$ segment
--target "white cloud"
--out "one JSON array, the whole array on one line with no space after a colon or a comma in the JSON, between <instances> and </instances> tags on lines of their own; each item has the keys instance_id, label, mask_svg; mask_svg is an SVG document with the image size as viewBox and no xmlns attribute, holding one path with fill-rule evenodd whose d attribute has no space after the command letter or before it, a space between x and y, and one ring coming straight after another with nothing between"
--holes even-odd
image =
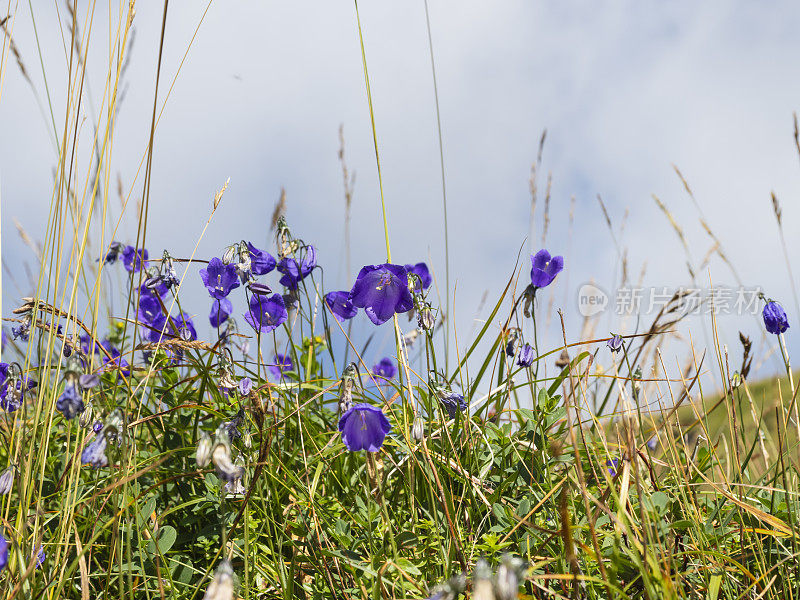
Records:
<instances>
[{"instance_id":1,"label":"white cloud","mask_svg":"<svg viewBox=\"0 0 800 600\"><path fill-rule=\"evenodd\" d=\"M649 196L659 194L686 229L697 261L710 243L669 164L679 164L745 282L764 285L770 294L792 305L769 201L771 188L782 198L790 256L798 255L796 208L800 170L791 135L791 116L800 88L795 59L800 43L792 26L800 9L787 1L765 9L743 3L589 3L577 4L430 2L440 96L450 215L452 274L458 281L459 328L466 332L483 290L500 291L528 229L528 175L542 129L549 129L543 170L553 170L552 221L548 247L566 253L569 197L576 195L575 238L567 262L570 290L557 289L574 335L579 334L573 297L578 285L593 279L608 286L616 256L594 195L602 194L618 227L625 209L631 209L623 240L634 274L646 260L650 284L687 284L683 254L675 235ZM264 240L269 216L282 184L288 190L290 222L298 235L319 245L329 286L344 287L351 282L343 263L341 175L336 157L338 125L345 123L348 163L357 174L353 229L353 266L384 260L378 189L355 18L350 4L276 3L213 4L175 85L156 138L148 238L152 247L170 246L178 254L188 253L206 218L213 193L231 176L223 207L201 246L201 254L213 254L229 241L243 237ZM394 259L411 262L432 255L435 269L444 271L438 145L423 4L361 4ZM30 206L45 212L50 200L53 152L29 90L13 65L7 70L0 110L7 142L0 149L5 217L17 214L32 233L42 235L44 224L28 217ZM123 106L115 142L114 167L129 187L147 142L161 8L150 4L137 7L137 36L129 74L131 88ZM202 12L194 2L172 3L167 28L161 98L166 90ZM58 123L63 117L64 83L61 34L51 8L36 14ZM42 91L29 15L21 10L14 33L28 67ZM92 92L96 101L102 90L103 60L99 53L90 64ZM2 224L7 256L23 253L7 218ZM108 18L97 9L95 37L103 44ZM733 282L718 260L711 271L716 282ZM755 333L755 323L720 322L729 334L739 325ZM540 197L533 247L539 244L542 210Z\"/></svg>"}]
</instances>

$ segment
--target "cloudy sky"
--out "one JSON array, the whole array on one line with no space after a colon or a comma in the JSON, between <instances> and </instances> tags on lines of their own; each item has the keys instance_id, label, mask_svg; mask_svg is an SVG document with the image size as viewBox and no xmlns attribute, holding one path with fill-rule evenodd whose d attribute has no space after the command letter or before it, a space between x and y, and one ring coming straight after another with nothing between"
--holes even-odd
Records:
<instances>
[{"instance_id":1,"label":"cloudy sky","mask_svg":"<svg viewBox=\"0 0 800 600\"><path fill-rule=\"evenodd\" d=\"M526 255L542 246L545 179L552 173L550 221L545 247L566 257L566 270L552 287L553 307L564 309L569 337L578 339L583 321L577 311L577 289L591 280L612 294L620 279L619 252L627 252L629 279L636 282L645 264L645 285L671 288L691 284L681 241L651 197L657 194L684 230L696 269L713 242L698 222L702 213L745 286L758 286L796 312L770 201L772 189L781 201L790 259L798 255L800 164L793 137L792 113L800 107L800 42L796 30L800 4L776 1L768 8L746 2L491 2L430 0L430 18L439 94L449 215L451 276L456 285L455 321L464 345L485 291L494 300L512 272L520 246ZM328 289L349 287L359 265L385 261L377 173L353 2L212 2L209 9L194 0L172 0L168 11L160 98L175 80L155 137L147 245L153 254L166 247L178 257L190 254L208 216L214 192L230 177L230 187L200 246L199 256L217 256L226 244L244 238L267 245L270 215L283 187L287 194L287 216L294 234L317 245ZM394 261L428 261L443 284L445 263L439 147L424 3L364 1L360 4ZM46 74L57 127L63 129L66 94L65 10L58 4L37 5L32 16L26 2L13 17L13 35L45 111L10 56L6 58L0 100L3 261L24 282L22 260L32 260L10 217L16 217L34 239L44 235L56 157L44 83ZM148 141L162 8L158 2L139 3L136 8L135 35L115 137L112 172L135 197L141 195L142 180L135 178ZM103 93L109 25L108 7L99 2L94 11L85 105L98 110ZM352 229L352 271L346 272L341 168L337 158L339 125L344 127L347 163L356 176ZM723 341L734 347L739 328L758 339L761 329L752 317L722 316L719 323ZM529 174L544 129L547 133L539 182L540 195L531 230ZM716 256L698 276L701 285L737 285L728 267ZM619 328L618 318L605 315L596 323L597 335ZM136 234L132 210L117 236L127 242ZM6 307L22 293L4 277L3 301ZM604 198L616 233L611 238L596 196ZM684 173L700 206L693 203L671 165ZM81 32L86 30L91 3L80 3ZM793 338L800 325L793 314L789 348L800 351ZM34 20L45 67L41 68L34 33ZM571 197L575 198L573 235L569 226ZM78 158L86 172L92 154ZM558 340L554 319L548 341ZM388 326L382 347L391 349ZM704 340L699 323L693 339Z\"/></svg>"}]
</instances>

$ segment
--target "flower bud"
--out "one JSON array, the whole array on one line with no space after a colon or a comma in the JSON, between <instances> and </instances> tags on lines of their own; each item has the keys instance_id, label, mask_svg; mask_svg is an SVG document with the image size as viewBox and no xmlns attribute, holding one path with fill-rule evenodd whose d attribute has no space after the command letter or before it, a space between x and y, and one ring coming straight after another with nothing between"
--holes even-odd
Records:
<instances>
[{"instance_id":1,"label":"flower bud","mask_svg":"<svg viewBox=\"0 0 800 600\"><path fill-rule=\"evenodd\" d=\"M199 468L204 468L208 466L211 460L212 444L210 436L206 432L202 432L196 450L196 462Z\"/></svg>"},{"instance_id":2,"label":"flower bud","mask_svg":"<svg viewBox=\"0 0 800 600\"><path fill-rule=\"evenodd\" d=\"M214 578L204 594L203 600L232 600L234 596L234 584L232 567L229 561L225 559L220 564L215 572Z\"/></svg>"},{"instance_id":3,"label":"flower bud","mask_svg":"<svg viewBox=\"0 0 800 600\"><path fill-rule=\"evenodd\" d=\"M80 415L79 420L79 426L82 428L87 428L92 422L93 412L93 408L90 403L83 411Z\"/></svg>"},{"instance_id":4,"label":"flower bud","mask_svg":"<svg viewBox=\"0 0 800 600\"><path fill-rule=\"evenodd\" d=\"M220 260L226 265L231 264L235 259L238 252L238 244L233 245L228 247Z\"/></svg>"},{"instance_id":5,"label":"flower bud","mask_svg":"<svg viewBox=\"0 0 800 600\"><path fill-rule=\"evenodd\" d=\"M222 424L218 428L216 433L211 456L211 460L215 466L218 477L223 481L228 482L232 482L244 475L244 468L235 466L231 460L230 447L230 441L228 433L226 429L226 424Z\"/></svg>"},{"instance_id":6,"label":"flower bud","mask_svg":"<svg viewBox=\"0 0 800 600\"><path fill-rule=\"evenodd\" d=\"M425 330L429 331L433 329L435 324L435 317L432 310L429 306L424 306L418 313L418 327Z\"/></svg>"},{"instance_id":7,"label":"flower bud","mask_svg":"<svg viewBox=\"0 0 800 600\"><path fill-rule=\"evenodd\" d=\"M411 432L412 438L418 441L423 441L425 436L425 432L424 421L420 416L414 419Z\"/></svg>"},{"instance_id":8,"label":"flower bud","mask_svg":"<svg viewBox=\"0 0 800 600\"><path fill-rule=\"evenodd\" d=\"M4 495L9 493L13 487L14 477L14 466L10 466L4 470L0 476L0 495Z\"/></svg>"},{"instance_id":9,"label":"flower bud","mask_svg":"<svg viewBox=\"0 0 800 600\"><path fill-rule=\"evenodd\" d=\"M251 281L248 286L251 292L256 295L268 295L272 293L271 288L265 284L255 281Z\"/></svg>"}]
</instances>

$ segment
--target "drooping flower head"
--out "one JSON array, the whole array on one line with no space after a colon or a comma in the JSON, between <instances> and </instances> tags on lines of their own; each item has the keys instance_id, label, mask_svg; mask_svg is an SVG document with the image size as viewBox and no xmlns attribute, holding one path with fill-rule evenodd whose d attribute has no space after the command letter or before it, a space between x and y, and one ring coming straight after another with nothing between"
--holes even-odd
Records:
<instances>
[{"instance_id":1,"label":"drooping flower head","mask_svg":"<svg viewBox=\"0 0 800 600\"><path fill-rule=\"evenodd\" d=\"M70 378L65 382L65 387L63 393L59 397L56 403L56 407L63 415L65 419L70 420L82 413L85 408L81 393L77 384L77 378Z\"/></svg>"},{"instance_id":2,"label":"drooping flower head","mask_svg":"<svg viewBox=\"0 0 800 600\"><path fill-rule=\"evenodd\" d=\"M350 300L355 307L364 308L367 315L374 324L379 325L387 321L396 313L407 312L413 308L413 299L408 287L408 274L404 266L390 264L366 266L362 268L350 293Z\"/></svg>"},{"instance_id":3,"label":"drooping flower head","mask_svg":"<svg viewBox=\"0 0 800 600\"><path fill-rule=\"evenodd\" d=\"M112 241L109 246L109 249L105 256L103 260L105 264L109 264L110 265L115 263L120 253L124 248L121 243L116 241Z\"/></svg>"},{"instance_id":4,"label":"drooping flower head","mask_svg":"<svg viewBox=\"0 0 800 600\"><path fill-rule=\"evenodd\" d=\"M616 334L607 341L607 345L610 350L614 353L619 352L622 348L623 344L623 340L621 336Z\"/></svg>"},{"instance_id":5,"label":"drooping flower head","mask_svg":"<svg viewBox=\"0 0 800 600\"><path fill-rule=\"evenodd\" d=\"M126 246L122 251L122 257L124 268L129 272L138 272L142 267L144 262L148 261L149 253L145 248L141 248L137 249L132 246Z\"/></svg>"},{"instance_id":6,"label":"drooping flower head","mask_svg":"<svg viewBox=\"0 0 800 600\"><path fill-rule=\"evenodd\" d=\"M223 425L230 441L235 440L242 437L239 427L244 423L245 417L243 409L241 409L230 421L224 422Z\"/></svg>"},{"instance_id":7,"label":"drooping flower head","mask_svg":"<svg viewBox=\"0 0 800 600\"><path fill-rule=\"evenodd\" d=\"M284 372L294 371L294 365L291 356L288 354L277 353L274 357L274 364L268 365L268 369L276 379L280 379Z\"/></svg>"},{"instance_id":8,"label":"drooping flower head","mask_svg":"<svg viewBox=\"0 0 800 600\"><path fill-rule=\"evenodd\" d=\"M517 361L517 365L521 367L529 367L533 364L534 360L534 350L531 345L526 343L520 348L519 355Z\"/></svg>"},{"instance_id":9,"label":"drooping flower head","mask_svg":"<svg viewBox=\"0 0 800 600\"><path fill-rule=\"evenodd\" d=\"M432 283L432 277L425 262L421 262L414 264L408 264L404 266L410 277L411 276L416 275L416 277L411 277L414 281L414 287L417 292L420 292L430 287Z\"/></svg>"},{"instance_id":10,"label":"drooping flower head","mask_svg":"<svg viewBox=\"0 0 800 600\"><path fill-rule=\"evenodd\" d=\"M276 266L276 261L274 257L267 252L256 248L252 243L248 242L247 246L251 262L251 270L254 275L263 275L272 271Z\"/></svg>"},{"instance_id":11,"label":"drooping flower head","mask_svg":"<svg viewBox=\"0 0 800 600\"><path fill-rule=\"evenodd\" d=\"M375 376L390 379L396 375L397 369L393 361L387 357L383 357L377 364L373 366L372 372Z\"/></svg>"},{"instance_id":12,"label":"drooping flower head","mask_svg":"<svg viewBox=\"0 0 800 600\"><path fill-rule=\"evenodd\" d=\"M18 325L12 326L11 329L12 335L14 340L20 339L23 342L28 342L29 338L31 323L31 319L26 319Z\"/></svg>"},{"instance_id":13,"label":"drooping flower head","mask_svg":"<svg viewBox=\"0 0 800 600\"><path fill-rule=\"evenodd\" d=\"M442 404L445 408L450 419L454 419L458 411L465 412L468 407L463 395L456 392L444 389L439 389L437 394Z\"/></svg>"},{"instance_id":14,"label":"drooping flower head","mask_svg":"<svg viewBox=\"0 0 800 600\"><path fill-rule=\"evenodd\" d=\"M207 432L201 432L199 441L196 448L195 457L197 466L202 469L208 466L211 460L211 456L213 447L211 438Z\"/></svg>"},{"instance_id":15,"label":"drooping flower head","mask_svg":"<svg viewBox=\"0 0 800 600\"><path fill-rule=\"evenodd\" d=\"M9 412L13 412L20 408L24 400L24 395L39 384L29 376L25 376L23 379L15 378L8 378L0 387L0 407Z\"/></svg>"},{"instance_id":16,"label":"drooping flower head","mask_svg":"<svg viewBox=\"0 0 800 600\"><path fill-rule=\"evenodd\" d=\"M357 314L357 309L349 299L349 292L343 291L328 292L325 296L325 301L330 310L339 321L349 320Z\"/></svg>"},{"instance_id":17,"label":"drooping flower head","mask_svg":"<svg viewBox=\"0 0 800 600\"><path fill-rule=\"evenodd\" d=\"M611 459L606 461L606 466L609 474L612 477L616 476L618 465L619 467L619 459Z\"/></svg>"},{"instance_id":18,"label":"drooping flower head","mask_svg":"<svg viewBox=\"0 0 800 600\"><path fill-rule=\"evenodd\" d=\"M789 328L788 318L784 310L780 304L774 301L768 301L765 306L762 314L765 326L768 332L777 335L781 334Z\"/></svg>"},{"instance_id":19,"label":"drooping flower head","mask_svg":"<svg viewBox=\"0 0 800 600\"><path fill-rule=\"evenodd\" d=\"M317 265L316 258L316 251L313 245L308 245L305 249L305 254L299 262L294 258L287 256L281 259L277 266L277 270L284 275L280 278L280 284L292 290L297 289L299 282L309 275Z\"/></svg>"},{"instance_id":20,"label":"drooping flower head","mask_svg":"<svg viewBox=\"0 0 800 600\"><path fill-rule=\"evenodd\" d=\"M243 377L239 382L239 389L240 395L245 396L249 395L253 389L253 384L252 380L248 377Z\"/></svg>"},{"instance_id":21,"label":"drooping flower head","mask_svg":"<svg viewBox=\"0 0 800 600\"><path fill-rule=\"evenodd\" d=\"M563 269L563 257L559 256L551 257L550 253L546 250L542 249L535 255L531 257L532 262L531 279L532 285L536 288L542 288L548 286Z\"/></svg>"},{"instance_id":22,"label":"drooping flower head","mask_svg":"<svg viewBox=\"0 0 800 600\"><path fill-rule=\"evenodd\" d=\"M341 416L338 425L345 446L351 451L366 450L370 452L377 452L381 447L387 434L391 431L391 425L381 409L365 403L359 403L354 405Z\"/></svg>"},{"instance_id":23,"label":"drooping flower head","mask_svg":"<svg viewBox=\"0 0 800 600\"><path fill-rule=\"evenodd\" d=\"M505 353L509 358L513 358L516 353L517 349L518 341L518 336L516 333L512 333L509 337L507 344L506 342Z\"/></svg>"},{"instance_id":24,"label":"drooping flower head","mask_svg":"<svg viewBox=\"0 0 800 600\"><path fill-rule=\"evenodd\" d=\"M216 470L217 475L223 482L232 482L242 477L245 472L244 468L234 464L231 457L230 440L227 431L227 423L223 423L217 429L215 435L211 458Z\"/></svg>"},{"instance_id":25,"label":"drooping flower head","mask_svg":"<svg viewBox=\"0 0 800 600\"><path fill-rule=\"evenodd\" d=\"M229 298L213 299L209 320L212 327L217 328L225 322L233 312L233 306Z\"/></svg>"},{"instance_id":26,"label":"drooping flower head","mask_svg":"<svg viewBox=\"0 0 800 600\"><path fill-rule=\"evenodd\" d=\"M46 555L44 551L42 546L39 547L36 553L35 565L37 569L41 567L46 559Z\"/></svg>"},{"instance_id":27,"label":"drooping flower head","mask_svg":"<svg viewBox=\"0 0 800 600\"><path fill-rule=\"evenodd\" d=\"M249 311L244 315L247 322L257 331L264 332L268 332L273 330L285 322L288 318L288 314L283 297L279 293L272 296L255 295L250 298L249 307Z\"/></svg>"},{"instance_id":28,"label":"drooping flower head","mask_svg":"<svg viewBox=\"0 0 800 600\"><path fill-rule=\"evenodd\" d=\"M200 276L204 284L212 298L219 299L226 297L229 293L240 285L236 270L236 266L232 264L226 264L220 259L215 257L210 260L206 268L200 270Z\"/></svg>"},{"instance_id":29,"label":"drooping flower head","mask_svg":"<svg viewBox=\"0 0 800 600\"><path fill-rule=\"evenodd\" d=\"M104 431L102 429L96 436L93 441L86 445L81 454L81 464L89 465L96 469L107 466L109 462L105 453L107 446L107 439Z\"/></svg>"}]
</instances>

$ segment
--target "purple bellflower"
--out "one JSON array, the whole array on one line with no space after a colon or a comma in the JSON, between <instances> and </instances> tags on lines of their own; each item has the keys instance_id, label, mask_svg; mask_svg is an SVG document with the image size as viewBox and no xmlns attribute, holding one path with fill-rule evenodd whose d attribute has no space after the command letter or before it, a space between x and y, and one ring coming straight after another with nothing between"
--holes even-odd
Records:
<instances>
[{"instance_id":1,"label":"purple bellflower","mask_svg":"<svg viewBox=\"0 0 800 600\"><path fill-rule=\"evenodd\" d=\"M345 291L334 291L325 295L325 301L330 310L339 321L349 320L357 314L357 309L349 299L349 293Z\"/></svg>"},{"instance_id":2,"label":"purple bellflower","mask_svg":"<svg viewBox=\"0 0 800 600\"><path fill-rule=\"evenodd\" d=\"M403 266L391 264L366 266L362 268L350 293L350 300L355 307L364 308L367 315L376 326L388 321L395 313L407 312L413 308L413 299L408 287L408 273Z\"/></svg>"},{"instance_id":3,"label":"purple bellflower","mask_svg":"<svg viewBox=\"0 0 800 600\"><path fill-rule=\"evenodd\" d=\"M142 295L139 300L139 304L137 314L137 318L141 323L152 324L156 317L161 314L162 310L159 300L151 296Z\"/></svg>"},{"instance_id":4,"label":"purple bellflower","mask_svg":"<svg viewBox=\"0 0 800 600\"><path fill-rule=\"evenodd\" d=\"M67 381L63 392L59 397L56 403L56 407L63 415L65 419L70 420L77 416L84 411L85 407L83 401L82 396L77 384L77 380L73 378Z\"/></svg>"},{"instance_id":5,"label":"purple bellflower","mask_svg":"<svg viewBox=\"0 0 800 600\"><path fill-rule=\"evenodd\" d=\"M409 275L416 275L419 279L413 278L415 290L418 292L429 288L432 283L432 277L425 262L420 262L413 265L409 264L405 265L405 268Z\"/></svg>"},{"instance_id":6,"label":"purple bellflower","mask_svg":"<svg viewBox=\"0 0 800 600\"><path fill-rule=\"evenodd\" d=\"M457 392L449 391L440 391L438 395L441 402L444 406L450 419L454 418L459 410L463 412L467 410L468 406L462 394L458 394Z\"/></svg>"},{"instance_id":7,"label":"purple bellflower","mask_svg":"<svg viewBox=\"0 0 800 600\"><path fill-rule=\"evenodd\" d=\"M274 257L267 252L257 249L252 243L248 242L247 247L250 255L251 265L251 270L254 275L263 275L268 273L275 269L276 265L276 261Z\"/></svg>"},{"instance_id":8,"label":"purple bellflower","mask_svg":"<svg viewBox=\"0 0 800 600\"><path fill-rule=\"evenodd\" d=\"M396 375L397 371L393 361L387 357L383 357L377 364L373 366L372 372L375 376L387 379L391 379Z\"/></svg>"},{"instance_id":9,"label":"purple bellflower","mask_svg":"<svg viewBox=\"0 0 800 600\"><path fill-rule=\"evenodd\" d=\"M245 315L245 320L257 331L264 332L268 332L273 330L285 322L288 318L288 314L283 297L279 294L274 294L272 297L257 295L252 296L249 303L249 310Z\"/></svg>"},{"instance_id":10,"label":"purple bellflower","mask_svg":"<svg viewBox=\"0 0 800 600\"><path fill-rule=\"evenodd\" d=\"M24 382L24 386L22 381L18 379L12 385L12 381L6 381L0 388L0 406L9 413L18 410L24 400L25 393L33 388L37 385L36 381L25 375Z\"/></svg>"},{"instance_id":11,"label":"purple bellflower","mask_svg":"<svg viewBox=\"0 0 800 600\"><path fill-rule=\"evenodd\" d=\"M531 345L526 343L520 348L519 355L517 359L517 365L521 367L529 367L533 364L534 360L534 350Z\"/></svg>"},{"instance_id":12,"label":"purple bellflower","mask_svg":"<svg viewBox=\"0 0 800 600\"><path fill-rule=\"evenodd\" d=\"M9 556L9 547L10 545L7 539L0 533L0 573L7 567Z\"/></svg>"},{"instance_id":13,"label":"purple bellflower","mask_svg":"<svg viewBox=\"0 0 800 600\"><path fill-rule=\"evenodd\" d=\"M607 346L611 351L613 353L619 352L622 348L623 344L623 340L621 336L615 333L607 342Z\"/></svg>"},{"instance_id":14,"label":"purple bellflower","mask_svg":"<svg viewBox=\"0 0 800 600\"><path fill-rule=\"evenodd\" d=\"M788 318L784 310L780 304L774 301L768 301L765 306L762 314L765 326L768 332L777 335L781 334L789 328Z\"/></svg>"},{"instance_id":15,"label":"purple bellflower","mask_svg":"<svg viewBox=\"0 0 800 600\"><path fill-rule=\"evenodd\" d=\"M308 245L305 250L305 254L299 263L295 258L289 257L283 257L277 266L277 270L284 275L280 278L280 284L288 288L293 290L297 289L299 282L309 275L317 265L316 258L316 251L313 245Z\"/></svg>"},{"instance_id":16,"label":"purple bellflower","mask_svg":"<svg viewBox=\"0 0 800 600\"><path fill-rule=\"evenodd\" d=\"M294 365L290 355L288 354L283 354L277 353L274 358L274 364L268 365L268 369L276 379L280 379L282 377L282 373L290 371L294 371Z\"/></svg>"},{"instance_id":17,"label":"purple bellflower","mask_svg":"<svg viewBox=\"0 0 800 600\"><path fill-rule=\"evenodd\" d=\"M344 443L348 450L354 451L366 450L370 452L378 452L382 445L386 436L391 430L391 425L381 409L365 403L354 404L354 405L341 416L338 425Z\"/></svg>"},{"instance_id":18,"label":"purple bellflower","mask_svg":"<svg viewBox=\"0 0 800 600\"><path fill-rule=\"evenodd\" d=\"M26 320L18 325L11 327L11 332L14 340L20 339L23 342L29 342L29 337L31 322L30 320Z\"/></svg>"},{"instance_id":19,"label":"purple bellflower","mask_svg":"<svg viewBox=\"0 0 800 600\"><path fill-rule=\"evenodd\" d=\"M126 246L122 251L122 257L124 268L129 272L136 272L140 270L149 257L149 253L146 249L142 248L137 249L132 246Z\"/></svg>"},{"instance_id":20,"label":"purple bellflower","mask_svg":"<svg viewBox=\"0 0 800 600\"><path fill-rule=\"evenodd\" d=\"M191 318L184 314L180 314L171 318L174 325L174 336L185 341L192 341L197 340L197 333Z\"/></svg>"},{"instance_id":21,"label":"purple bellflower","mask_svg":"<svg viewBox=\"0 0 800 600\"><path fill-rule=\"evenodd\" d=\"M543 249L538 252L532 258L531 283L536 288L542 288L551 284L555 278L563 269L564 264L563 257L559 256L552 257L548 251Z\"/></svg>"},{"instance_id":22,"label":"purple bellflower","mask_svg":"<svg viewBox=\"0 0 800 600\"><path fill-rule=\"evenodd\" d=\"M223 298L221 299L214 299L212 305L211 311L209 316L209 320L212 327L217 328L225 322L233 312L233 306L231 302L228 298Z\"/></svg>"},{"instance_id":23,"label":"purple bellflower","mask_svg":"<svg viewBox=\"0 0 800 600\"><path fill-rule=\"evenodd\" d=\"M92 466L95 469L107 466L109 462L105 453L107 445L107 439L104 432L101 430L92 442L86 445L81 454L81 463Z\"/></svg>"},{"instance_id":24,"label":"purple bellflower","mask_svg":"<svg viewBox=\"0 0 800 600\"><path fill-rule=\"evenodd\" d=\"M211 259L206 268L200 270L200 276L204 284L212 298L219 299L226 297L233 289L237 288L240 284L235 265L231 264L224 264L221 259L215 257Z\"/></svg>"},{"instance_id":25,"label":"purple bellflower","mask_svg":"<svg viewBox=\"0 0 800 600\"><path fill-rule=\"evenodd\" d=\"M117 260L120 253L124 247L120 242L112 241L109 246L109 249L104 258L104 263L109 265L114 264Z\"/></svg>"}]
</instances>

